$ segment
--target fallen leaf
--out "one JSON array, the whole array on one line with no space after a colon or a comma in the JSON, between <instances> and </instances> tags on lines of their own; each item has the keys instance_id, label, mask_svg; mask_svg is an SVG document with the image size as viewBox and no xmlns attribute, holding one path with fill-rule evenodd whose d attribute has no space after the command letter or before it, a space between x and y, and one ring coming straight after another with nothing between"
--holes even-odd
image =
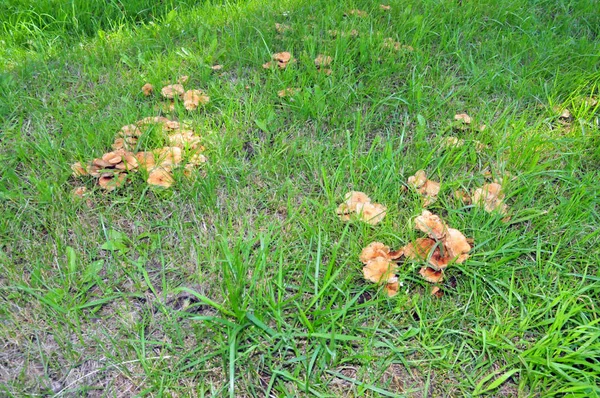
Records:
<instances>
[{"instance_id":1,"label":"fallen leaf","mask_svg":"<svg viewBox=\"0 0 600 398\"><path fill-rule=\"evenodd\" d=\"M438 283L442 281L443 279L443 271L437 271L431 268L427 267L422 267L419 272L419 273L427 282L434 283Z\"/></svg>"},{"instance_id":2,"label":"fallen leaf","mask_svg":"<svg viewBox=\"0 0 600 398\"><path fill-rule=\"evenodd\" d=\"M168 85L162 88L161 93L165 98L170 99L174 99L175 97L179 97L183 95L185 91L182 85L180 84L171 84L173 85Z\"/></svg>"},{"instance_id":3,"label":"fallen leaf","mask_svg":"<svg viewBox=\"0 0 600 398\"><path fill-rule=\"evenodd\" d=\"M184 101L184 107L188 110L195 110L200 104L204 104L209 103L210 99L202 90L189 90L184 93L183 99Z\"/></svg>"},{"instance_id":4,"label":"fallen leaf","mask_svg":"<svg viewBox=\"0 0 600 398\"><path fill-rule=\"evenodd\" d=\"M363 274L365 279L372 282L377 283L387 283L390 279L395 277L394 273L399 266L395 263L390 261L384 258L377 258L370 261L363 267Z\"/></svg>"},{"instance_id":5,"label":"fallen leaf","mask_svg":"<svg viewBox=\"0 0 600 398\"><path fill-rule=\"evenodd\" d=\"M153 93L154 89L153 85L149 83L147 83L142 86L142 92L145 96L149 96Z\"/></svg>"},{"instance_id":6,"label":"fallen leaf","mask_svg":"<svg viewBox=\"0 0 600 398\"><path fill-rule=\"evenodd\" d=\"M391 10L391 6L382 4L380 5L380 9L385 10L383 11L387 11Z\"/></svg>"},{"instance_id":7,"label":"fallen leaf","mask_svg":"<svg viewBox=\"0 0 600 398\"><path fill-rule=\"evenodd\" d=\"M466 113L459 113L454 116L454 118L456 121L460 121L465 124L470 124L471 122L471 117Z\"/></svg>"},{"instance_id":8,"label":"fallen leaf","mask_svg":"<svg viewBox=\"0 0 600 398\"><path fill-rule=\"evenodd\" d=\"M214 71L219 71L223 69L223 66L219 64L214 64L216 65L211 66L211 69Z\"/></svg>"},{"instance_id":9,"label":"fallen leaf","mask_svg":"<svg viewBox=\"0 0 600 398\"><path fill-rule=\"evenodd\" d=\"M433 286L431 291L430 295L434 296L438 298L441 298L444 294L442 290L437 286Z\"/></svg>"}]
</instances>

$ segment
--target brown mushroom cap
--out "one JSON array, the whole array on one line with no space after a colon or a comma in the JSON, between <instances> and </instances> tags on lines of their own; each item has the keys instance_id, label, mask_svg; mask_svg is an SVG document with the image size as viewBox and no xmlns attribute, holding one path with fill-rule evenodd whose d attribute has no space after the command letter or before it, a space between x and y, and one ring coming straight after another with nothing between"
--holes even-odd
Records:
<instances>
[{"instance_id":1,"label":"brown mushroom cap","mask_svg":"<svg viewBox=\"0 0 600 398\"><path fill-rule=\"evenodd\" d=\"M154 89L153 85L149 83L147 83L142 86L142 92L145 96L149 96L153 93Z\"/></svg>"},{"instance_id":2,"label":"brown mushroom cap","mask_svg":"<svg viewBox=\"0 0 600 398\"><path fill-rule=\"evenodd\" d=\"M183 99L184 101L184 107L188 110L194 110L201 104L205 104L209 102L210 98L201 90L189 90L184 93Z\"/></svg>"},{"instance_id":3,"label":"brown mushroom cap","mask_svg":"<svg viewBox=\"0 0 600 398\"><path fill-rule=\"evenodd\" d=\"M392 262L387 259L383 258L377 258L370 261L363 267L363 273L365 279L375 283L386 282L391 278L394 277L394 273L398 267L396 263Z\"/></svg>"},{"instance_id":4,"label":"brown mushroom cap","mask_svg":"<svg viewBox=\"0 0 600 398\"><path fill-rule=\"evenodd\" d=\"M427 282L434 283L438 283L442 281L443 279L443 271L437 271L431 268L427 267L422 267L419 272L419 273Z\"/></svg>"},{"instance_id":5,"label":"brown mushroom cap","mask_svg":"<svg viewBox=\"0 0 600 398\"><path fill-rule=\"evenodd\" d=\"M273 59L278 62L281 63L288 63L291 59L291 54L288 52L279 52L281 53L277 53L273 54Z\"/></svg>"},{"instance_id":6,"label":"brown mushroom cap","mask_svg":"<svg viewBox=\"0 0 600 398\"><path fill-rule=\"evenodd\" d=\"M162 88L161 93L165 98L170 99L174 99L175 97L179 97L184 94L184 89L182 85L180 84L171 84L173 85L168 85Z\"/></svg>"},{"instance_id":7,"label":"brown mushroom cap","mask_svg":"<svg viewBox=\"0 0 600 398\"><path fill-rule=\"evenodd\" d=\"M433 239L439 240L444 238L447 232L447 228L446 224L442 221L440 217L426 210L423 210L422 214L415 219L415 227L421 231L427 234Z\"/></svg>"},{"instance_id":8,"label":"brown mushroom cap","mask_svg":"<svg viewBox=\"0 0 600 398\"><path fill-rule=\"evenodd\" d=\"M103 155L102 158L103 161L113 166L121 162L122 161L122 157L119 153L115 152L108 152Z\"/></svg>"},{"instance_id":9,"label":"brown mushroom cap","mask_svg":"<svg viewBox=\"0 0 600 398\"><path fill-rule=\"evenodd\" d=\"M158 167L151 171L147 180L147 183L151 185L160 186L166 188L170 187L174 182L173 176L168 168L162 167Z\"/></svg>"},{"instance_id":10,"label":"brown mushroom cap","mask_svg":"<svg viewBox=\"0 0 600 398\"><path fill-rule=\"evenodd\" d=\"M319 68L321 67L325 67L329 66L332 62L332 57L327 55L319 54L315 60L314 59L315 66Z\"/></svg>"}]
</instances>

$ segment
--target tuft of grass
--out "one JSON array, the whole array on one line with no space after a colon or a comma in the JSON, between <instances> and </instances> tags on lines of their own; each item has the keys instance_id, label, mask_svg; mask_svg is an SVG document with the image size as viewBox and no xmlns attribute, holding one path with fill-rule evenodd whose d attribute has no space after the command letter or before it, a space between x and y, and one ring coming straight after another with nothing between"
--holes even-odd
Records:
<instances>
[{"instance_id":1,"label":"tuft of grass","mask_svg":"<svg viewBox=\"0 0 600 398\"><path fill-rule=\"evenodd\" d=\"M562 2L510 0L503 2L390 2L391 11L366 1L203 2L47 2L7 1L1 6L0 143L0 390L4 395L95 396L598 396L600 367L598 190L600 107L587 99L599 97L600 47L597 40L600 17L591 1ZM166 115L190 124L203 138L209 164L190 180L178 175L170 190L151 189L139 174L126 187L104 194L91 179L73 179L69 165L106 153L119 127L156 114L161 99L143 97L139 88L148 81L158 87L189 74L189 86L206 90L212 101L199 111ZM403 189L409 175L422 168L443 187L431 210L475 241L469 261L448 268L441 298L430 296L430 286L418 277L419 264L407 262L400 265L401 292L393 299L363 280L358 254L372 240L397 248L418 237L411 220L422 211L420 197ZM358 189L389 208L386 218L376 226L341 222L334 212L346 192ZM480 188L489 173L505 187L511 220L455 201L453 190ZM284 70L265 70L260 66L278 51L290 51L297 61ZM317 71L313 61L320 53L333 57L331 76ZM472 128L457 129L452 117L461 111L473 116ZM464 140L464 147L442 149L442 140L452 135ZM139 142L142 147L160 145L161 136L152 131ZM278 98L277 91L290 87L301 89L292 99ZM82 199L69 193L77 185L85 185L91 193ZM573 119L562 124L555 107L570 109ZM386 38L414 49L385 47ZM368 16L346 15L351 8L366 11ZM274 23L284 23L292 29L277 33ZM222 63L220 73L209 67Z\"/></svg>"}]
</instances>

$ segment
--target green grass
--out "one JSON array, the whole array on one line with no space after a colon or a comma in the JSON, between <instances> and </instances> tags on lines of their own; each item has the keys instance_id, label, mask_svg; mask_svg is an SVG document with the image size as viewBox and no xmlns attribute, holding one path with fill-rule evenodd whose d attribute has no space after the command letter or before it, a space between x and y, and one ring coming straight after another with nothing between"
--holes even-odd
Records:
<instances>
[{"instance_id":1,"label":"green grass","mask_svg":"<svg viewBox=\"0 0 600 398\"><path fill-rule=\"evenodd\" d=\"M7 2L0 7L0 211L0 392L6 396L443 396L560 396L589 397L600 396L600 251L599 247L600 105L589 106L583 98L600 96L600 18L595 1L390 1L391 11L380 10L378 2L356 1L212 2L180 4L126 1L100 9L98 2ZM205 89L212 101L200 111L169 115L188 122L202 135L209 163L192 181L180 178L171 190L150 189L141 176L115 193L103 193L91 179L74 180L69 165L104 154L120 127L156 113L159 97L144 98L139 89L147 81L159 86L186 73L190 86ZM408 177L421 168L443 185L438 200L430 209L475 242L468 262L448 268L442 299L429 296L430 286L418 277L419 263L401 263L398 275L405 286L391 299L363 280L358 256L362 248L376 239L396 248L422 235L412 229L412 219L422 211L419 197L403 188ZM474 189L484 183L486 170L504 183L511 220L457 202L451 193L458 188ZM360 189L389 208L384 221L376 226L342 223L334 213L345 192ZM278 51L290 51L298 62L284 71L266 71L260 66ZM465 111L486 130L453 131L453 115ZM331 77L317 72L312 61L319 53L333 56ZM442 139L453 134L466 140L464 147L441 150ZM554 107L567 107L575 117L568 128L559 123ZM387 36L415 50L394 52L381 45ZM285 87L302 88L293 102L276 96ZM73 198L69 192L83 183L91 192L84 200ZM329 36L328 30L348 31L357 29L359 37ZM353 7L369 12L367 18L343 15ZM291 25L290 32L276 33L275 22ZM215 63L225 65L221 74L209 69ZM473 140L489 147L478 153Z\"/></svg>"}]
</instances>

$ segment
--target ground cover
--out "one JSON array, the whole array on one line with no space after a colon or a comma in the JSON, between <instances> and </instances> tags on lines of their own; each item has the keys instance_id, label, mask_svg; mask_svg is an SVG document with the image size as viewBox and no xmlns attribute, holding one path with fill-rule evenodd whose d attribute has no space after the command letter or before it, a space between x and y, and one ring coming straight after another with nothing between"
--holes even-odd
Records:
<instances>
[{"instance_id":1,"label":"ground cover","mask_svg":"<svg viewBox=\"0 0 600 398\"><path fill-rule=\"evenodd\" d=\"M484 394L499 396L596 396L600 394L598 184L600 160L599 39L600 18L593 2L516 1L433 1L380 3L361 1L212 2L155 7L139 0L98 12L93 3L13 2L1 9L0 124L0 392L10 396L458 396ZM172 150L159 154L151 166L132 168L129 154L102 156L114 150L145 153L178 146L164 121L143 127L139 136L121 128L157 115L178 123L195 145L181 144L182 160L176 163ZM201 90L209 99L189 107L176 89L172 101L161 94L162 88L182 80L186 90ZM101 158L118 177L73 176L72 164L78 162L84 167ZM151 179L153 167L167 159L169 176ZM461 233L470 249L453 254L455 231ZM351 201L348 192L362 192L369 198ZM147 82L155 88L149 96L141 89ZM371 259L365 247L380 250ZM200 152L206 161L189 161Z\"/></svg>"}]
</instances>

